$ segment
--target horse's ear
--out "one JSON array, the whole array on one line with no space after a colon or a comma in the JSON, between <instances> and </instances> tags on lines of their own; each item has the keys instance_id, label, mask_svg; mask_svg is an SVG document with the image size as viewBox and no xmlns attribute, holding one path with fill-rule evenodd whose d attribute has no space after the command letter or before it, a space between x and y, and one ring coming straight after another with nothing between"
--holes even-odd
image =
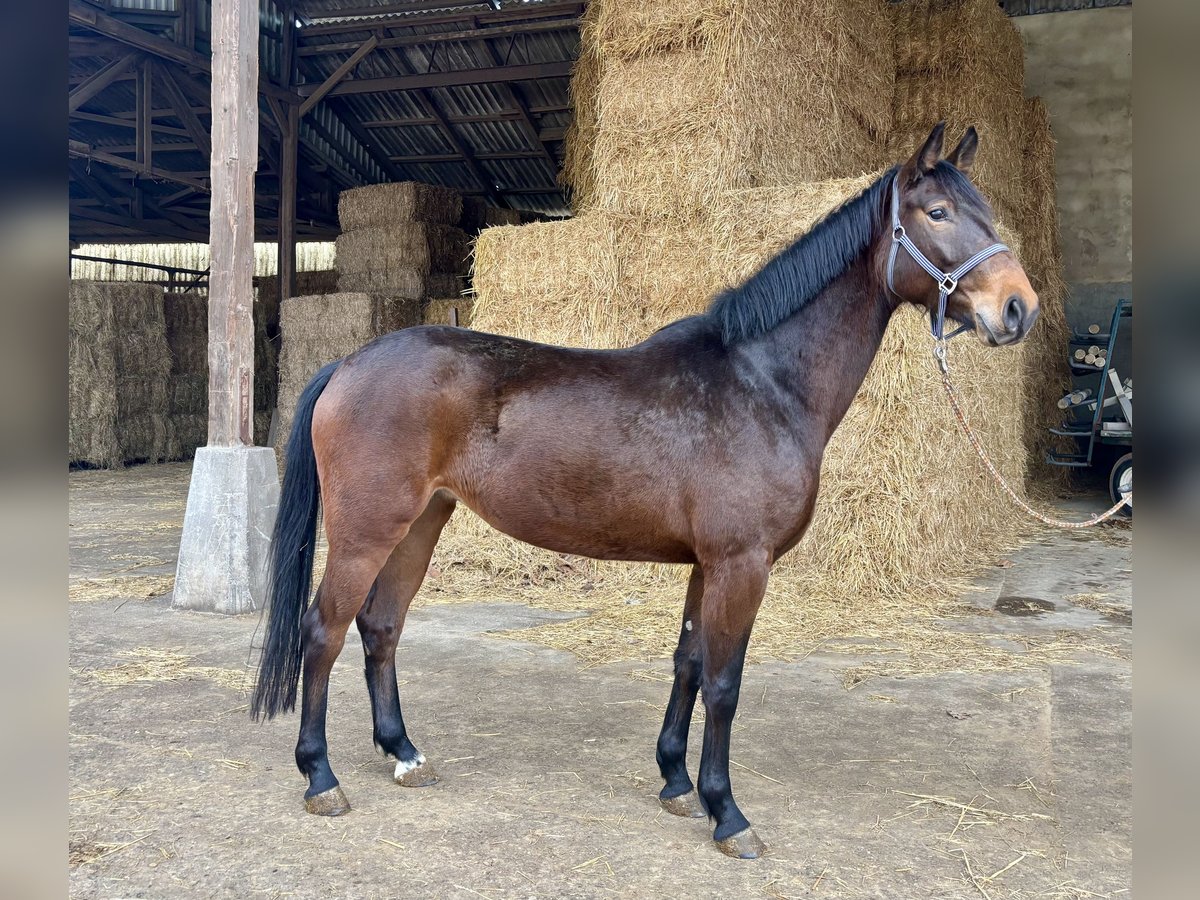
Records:
<instances>
[{"instance_id":1,"label":"horse's ear","mask_svg":"<svg viewBox=\"0 0 1200 900\"><path fill-rule=\"evenodd\" d=\"M969 174L978 148L978 134L974 126L970 126L967 130L960 142L945 159L965 174Z\"/></svg>"},{"instance_id":2,"label":"horse's ear","mask_svg":"<svg viewBox=\"0 0 1200 900\"><path fill-rule=\"evenodd\" d=\"M936 124L923 145L904 166L909 176L909 182L914 183L934 169L940 159L944 141L945 121Z\"/></svg>"}]
</instances>

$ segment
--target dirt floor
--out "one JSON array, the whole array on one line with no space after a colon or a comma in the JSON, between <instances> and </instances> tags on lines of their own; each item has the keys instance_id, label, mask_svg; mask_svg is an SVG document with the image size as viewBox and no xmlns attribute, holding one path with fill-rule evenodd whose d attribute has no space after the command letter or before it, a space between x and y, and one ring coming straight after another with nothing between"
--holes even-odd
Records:
<instances>
[{"instance_id":1,"label":"dirt floor","mask_svg":"<svg viewBox=\"0 0 1200 900\"><path fill-rule=\"evenodd\" d=\"M404 713L413 738L442 776L431 789L401 789L374 750L359 640L353 632L332 676L329 724L331 761L354 808L348 816L324 820L302 811L303 780L292 763L296 716L257 726L247 718L247 672L259 616L224 617L172 610L169 596L187 483L186 464L71 474L70 885L77 897L582 897L1081 898L1129 896L1132 866L1131 529L1047 533L1005 558L964 600L978 611L942 626L987 636L990 643L1019 655L1048 635L1076 640L1078 650L1012 669L895 677L868 656L818 649L799 661L748 666L733 742L735 795L770 851L755 863L727 859L712 845L707 821L678 819L659 810L654 746L671 679L667 659L585 667L571 654L496 634L578 615L530 608L513 595L490 603L416 604L397 655ZM1067 505L1073 515L1103 505L1098 496ZM693 727L692 771L699 756L699 727Z\"/></svg>"}]
</instances>

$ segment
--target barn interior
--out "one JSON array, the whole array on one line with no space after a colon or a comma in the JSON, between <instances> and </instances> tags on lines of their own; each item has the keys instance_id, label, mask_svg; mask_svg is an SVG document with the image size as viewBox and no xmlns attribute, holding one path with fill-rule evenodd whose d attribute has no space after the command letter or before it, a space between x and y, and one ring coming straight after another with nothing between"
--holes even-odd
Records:
<instances>
[{"instance_id":1,"label":"barn interior","mask_svg":"<svg viewBox=\"0 0 1200 900\"><path fill-rule=\"evenodd\" d=\"M370 733L355 636L336 667L333 736L357 804L352 817L314 825L293 807L292 720L251 728L244 719L262 605L206 616L176 581L194 455L214 441L210 314L222 297L215 176L213 4L205 0L69 0L70 426L72 677L72 892L84 896L128 891L315 894L310 878L352 861L361 869L346 895L378 896L397 870L428 896L670 894L680 856L705 880L697 895L1051 897L1120 896L1130 882L1131 517L1122 515L1085 534L1040 527L1014 508L957 430L931 360L927 321L903 310L826 457L819 511L803 544L776 565L753 639L734 769L773 849L756 872L729 872L701 828L676 834L653 802L653 733L665 700L687 574L681 567L600 562L529 548L461 509L442 537L400 648L401 690L442 761L443 784L393 799L348 736ZM238 258L249 285L250 445L281 449L299 392L320 367L397 328L443 323L552 343L602 348L628 345L708 304L917 147L934 122L946 121L953 141L971 124L982 138L975 177L1042 300L1038 331L1010 352L955 342L953 367L980 438L1021 498L1064 519L1106 510L1132 455L1131 315L1117 314L1132 297L1132 7L1121 0L674 0L259 0L252 210L253 255ZM240 797L185 838L198 803L214 790ZM146 703L166 717L194 711L173 735L139 724Z\"/></svg>"}]
</instances>

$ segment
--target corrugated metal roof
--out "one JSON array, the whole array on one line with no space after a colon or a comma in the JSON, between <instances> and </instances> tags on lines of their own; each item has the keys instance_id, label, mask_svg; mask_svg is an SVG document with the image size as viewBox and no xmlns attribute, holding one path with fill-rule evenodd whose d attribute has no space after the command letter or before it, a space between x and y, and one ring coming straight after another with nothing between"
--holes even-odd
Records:
<instances>
[{"instance_id":1,"label":"corrugated metal roof","mask_svg":"<svg viewBox=\"0 0 1200 900\"><path fill-rule=\"evenodd\" d=\"M555 76L529 81L472 84L325 96L308 114L301 124L301 219L334 227L335 192L356 184L399 179L420 180L496 197L511 207L554 216L569 213L565 195L555 184L562 157L561 134L570 120L568 78ZM296 62L299 86L319 84L347 60L361 42L374 34L393 44L368 53L348 79L388 78L573 61L578 51L577 16L587 0L502 0L499 13L489 0L301 0L294 7L298 15ZM172 215L160 237L171 237L182 228L206 231L207 196L189 196L180 181L143 175L76 154L72 164L72 228L83 237L126 233L114 223L132 213L134 190ZM80 106L68 125L71 139L103 153L136 160L136 65ZM168 96L155 73L153 166L185 180L207 180L208 161L193 147L185 123L168 109ZM183 0L111 0L103 12L169 40L177 36ZM81 25L73 25L69 69L72 86L79 85L130 49ZM261 79L278 84L282 79L284 14L274 0L259 0ZM272 230L276 196L274 167L266 157L260 163L257 184L260 225ZM189 102L204 127L208 127L207 79L156 60L188 82ZM192 49L205 56L210 50L211 0L198 0ZM266 102L262 102L260 151L267 153L276 142ZM460 39L438 39L447 33L464 34ZM535 30L514 35L524 25Z\"/></svg>"}]
</instances>

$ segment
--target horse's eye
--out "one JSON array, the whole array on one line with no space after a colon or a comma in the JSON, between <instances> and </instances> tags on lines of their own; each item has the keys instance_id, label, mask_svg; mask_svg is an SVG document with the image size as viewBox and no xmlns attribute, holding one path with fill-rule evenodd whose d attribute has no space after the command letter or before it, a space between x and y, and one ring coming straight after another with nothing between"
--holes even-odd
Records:
<instances>
[{"instance_id":1,"label":"horse's eye","mask_svg":"<svg viewBox=\"0 0 1200 900\"><path fill-rule=\"evenodd\" d=\"M928 211L929 218L935 221L941 221L947 218L947 213L945 209L941 207L936 207Z\"/></svg>"}]
</instances>

